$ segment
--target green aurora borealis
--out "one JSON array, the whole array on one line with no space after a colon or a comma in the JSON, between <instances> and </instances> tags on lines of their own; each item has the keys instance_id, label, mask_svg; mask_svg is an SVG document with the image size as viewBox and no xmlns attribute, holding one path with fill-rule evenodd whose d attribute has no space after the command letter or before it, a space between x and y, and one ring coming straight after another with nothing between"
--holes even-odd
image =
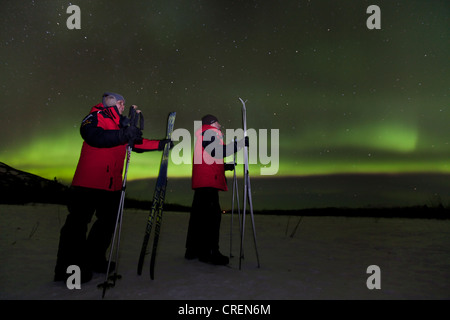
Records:
<instances>
[{"instance_id":1,"label":"green aurora borealis","mask_svg":"<svg viewBox=\"0 0 450 320\"><path fill-rule=\"evenodd\" d=\"M208 113L215 114L226 128L241 128L240 97L247 99L248 127L257 129L280 129L280 166L277 176L293 176L338 173L450 173L449 79L450 52L449 29L450 3L446 1L319 1L74 1L28 1L1 1L2 17L0 35L0 82L2 94L2 119L0 129L0 162L49 178L70 182L78 160L82 140L79 134L79 123L105 91L119 92L127 98L126 105L137 104L144 113L146 121L145 137L158 139L164 136L168 111L177 111L176 128L187 128L193 136L193 121ZM157 176L160 152L132 155L129 179ZM81 8L81 31L66 28L67 8L72 3ZM373 3L381 8L381 30L368 30L366 8ZM191 165L170 165L168 174L174 177L190 177Z\"/></svg>"}]
</instances>

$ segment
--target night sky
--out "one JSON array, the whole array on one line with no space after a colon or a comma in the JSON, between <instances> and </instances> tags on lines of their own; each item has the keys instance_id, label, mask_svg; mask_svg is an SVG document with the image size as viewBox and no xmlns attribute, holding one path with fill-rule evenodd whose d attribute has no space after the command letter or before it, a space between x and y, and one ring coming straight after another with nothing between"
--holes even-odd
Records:
<instances>
[{"instance_id":1,"label":"night sky","mask_svg":"<svg viewBox=\"0 0 450 320\"><path fill-rule=\"evenodd\" d=\"M1 2L0 55L1 116L0 135L0 160L16 168L38 174L47 178L70 182L78 160L82 141L79 132L80 123L92 106L100 102L103 91L118 92L126 98L126 105L137 104L144 114L146 122L144 137L159 139L165 137L166 119L169 111L177 111L176 127L194 131L194 121L209 113L215 114L226 129L241 128L241 98L247 101L248 127L256 129L280 129L279 146L280 164L277 177L338 173L414 173L421 172L450 173L450 99L450 40L450 1L368 1L348 0L282 1L100 1L10 0ZM157 176L161 152L132 155L129 179ZM381 8L381 29L368 30L366 8L373 3ZM81 8L81 30L68 30L66 20L72 15L65 12L72 3ZM168 174L173 177L190 177L191 165L170 165ZM253 170L256 177L260 170Z\"/></svg>"}]
</instances>

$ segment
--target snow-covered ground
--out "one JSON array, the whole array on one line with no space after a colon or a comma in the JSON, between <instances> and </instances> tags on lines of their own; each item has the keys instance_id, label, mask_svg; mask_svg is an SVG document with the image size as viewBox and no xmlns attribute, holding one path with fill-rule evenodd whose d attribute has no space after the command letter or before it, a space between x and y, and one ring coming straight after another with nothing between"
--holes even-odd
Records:
<instances>
[{"instance_id":1,"label":"snow-covered ground","mask_svg":"<svg viewBox=\"0 0 450 320\"><path fill-rule=\"evenodd\" d=\"M114 288L107 291L105 299L198 300L276 300L319 299L450 299L450 220L325 217L296 217L255 215L258 249L261 267L257 267L250 220L246 221L245 254L241 271L238 267L238 227L236 216L234 220L232 251L234 255L229 266L214 266L184 259L184 244L189 217L187 213L167 212L164 215L154 281L148 275L150 256L146 258L143 276L138 276L136 270L138 257L148 212L138 210L126 210L123 225L119 272L122 276ZM30 205L24 206L0 205L0 299L101 299L101 292L96 285L104 281L104 275L96 274L91 282L82 285L80 290L69 290L64 283L53 283L52 278L60 230L67 214L66 207L57 205ZM224 254L230 254L230 215L226 214L222 221L221 249ZM368 289L366 280L373 275L366 270L371 265L379 265L381 289Z\"/></svg>"}]
</instances>

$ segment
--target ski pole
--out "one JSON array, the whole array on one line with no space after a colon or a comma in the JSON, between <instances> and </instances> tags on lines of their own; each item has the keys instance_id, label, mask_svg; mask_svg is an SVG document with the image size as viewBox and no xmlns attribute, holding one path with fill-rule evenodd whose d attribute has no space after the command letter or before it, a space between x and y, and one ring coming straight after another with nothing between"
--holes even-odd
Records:
<instances>
[{"instance_id":1,"label":"ski pole","mask_svg":"<svg viewBox=\"0 0 450 320\"><path fill-rule=\"evenodd\" d=\"M241 231L240 211L239 196L238 185L236 171L236 153L234 153L234 161L233 188L232 207L231 216L230 237L230 258L233 257L232 252L232 237L233 221L235 205L235 197L237 201L238 216L239 226L240 233ZM233 140L236 141L236 139Z\"/></svg>"},{"instance_id":2,"label":"ski pole","mask_svg":"<svg viewBox=\"0 0 450 320\"><path fill-rule=\"evenodd\" d=\"M102 299L105 295L106 289L110 287L114 287L117 279L121 279L121 276L117 274L119 263L119 253L120 239L122 226L126 184L128 171L132 149L134 145L134 141L130 140L127 146L127 154L125 171L122 185L121 196L118 209L116 220L115 228L113 236L111 248L110 250L107 268L105 282L99 285L99 287L103 287ZM139 126L142 131L144 124L143 116L142 113L137 114L135 107L131 106L129 111L130 125L133 126L137 126L138 120L139 117ZM116 253L116 262L115 271L113 276L109 276L114 248ZM117 247L116 244L116 235L117 237ZM108 282L112 279L112 283Z\"/></svg>"}]
</instances>

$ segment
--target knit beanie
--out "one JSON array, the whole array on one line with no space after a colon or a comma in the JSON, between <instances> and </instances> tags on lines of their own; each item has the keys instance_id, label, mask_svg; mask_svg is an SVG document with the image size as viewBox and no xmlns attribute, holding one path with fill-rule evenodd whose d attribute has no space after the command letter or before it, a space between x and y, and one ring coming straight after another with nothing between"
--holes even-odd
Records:
<instances>
[{"instance_id":1,"label":"knit beanie","mask_svg":"<svg viewBox=\"0 0 450 320\"><path fill-rule=\"evenodd\" d=\"M210 125L217 121L218 123L218 119L214 116L209 114L207 115L205 115L202 119L202 124L205 125Z\"/></svg>"},{"instance_id":2,"label":"knit beanie","mask_svg":"<svg viewBox=\"0 0 450 320\"><path fill-rule=\"evenodd\" d=\"M124 101L125 104L125 100L123 96L119 94L110 92L105 92L102 97L102 102L104 106L110 107L114 105L115 105L115 103L112 105L107 105L106 101L106 98L110 96L115 98L116 102L120 100ZM109 104L111 104L110 102Z\"/></svg>"}]
</instances>

